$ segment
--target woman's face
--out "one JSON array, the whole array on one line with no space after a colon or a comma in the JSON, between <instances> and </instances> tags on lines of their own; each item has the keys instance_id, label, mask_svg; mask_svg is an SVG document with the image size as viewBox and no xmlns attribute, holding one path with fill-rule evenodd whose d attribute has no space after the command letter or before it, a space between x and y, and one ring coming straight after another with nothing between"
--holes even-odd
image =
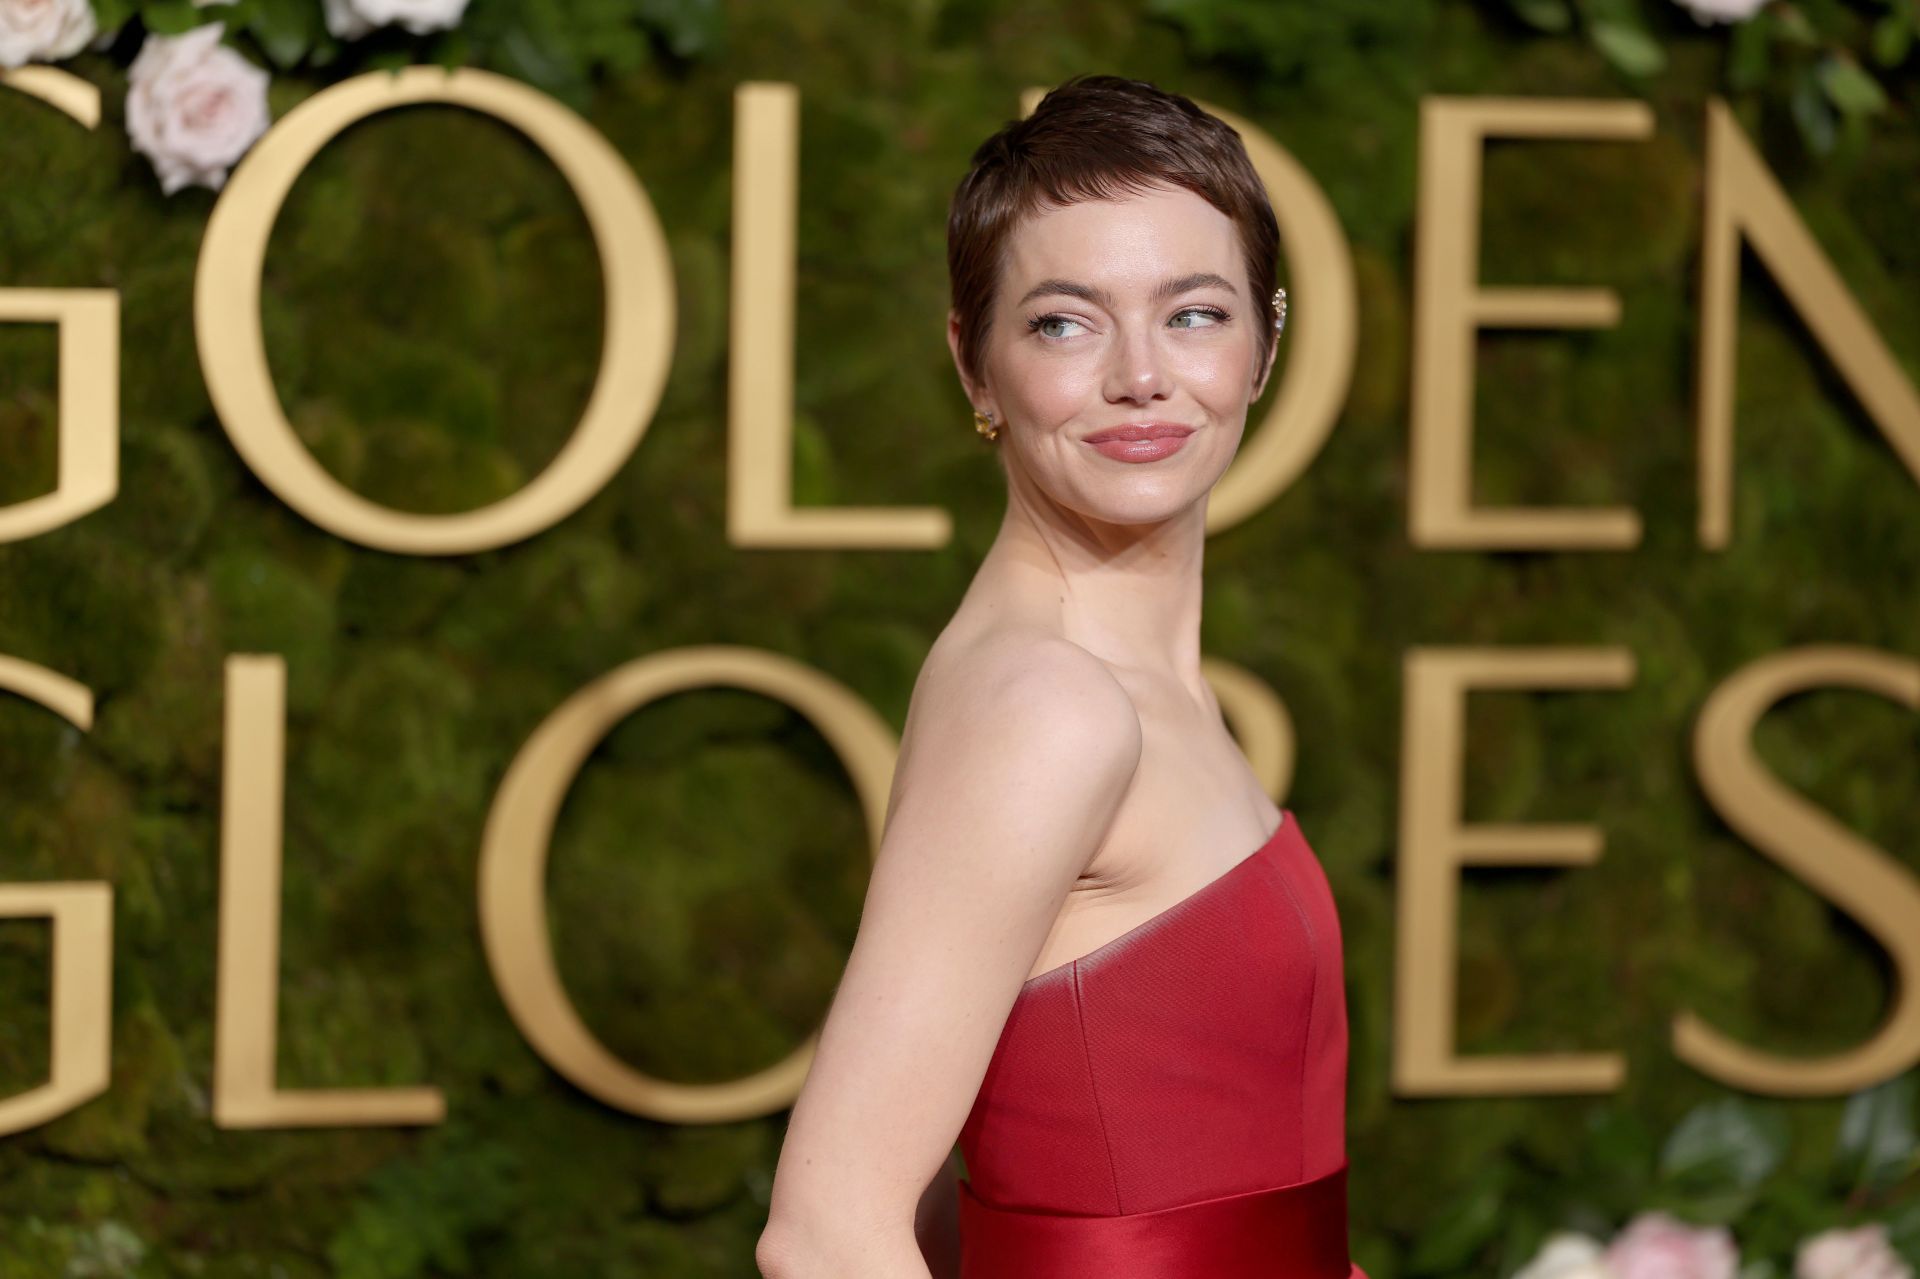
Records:
<instances>
[{"instance_id":1,"label":"woman's face","mask_svg":"<svg viewBox=\"0 0 1920 1279\"><path fill-rule=\"evenodd\" d=\"M997 446L1011 451L1008 461L1055 500L1089 518L1115 523L1161 521L1204 499L1238 450L1248 408L1265 384L1262 360L1276 337L1269 300L1251 297L1242 249L1230 218L1185 188L1158 188L1117 200L1089 200L1037 212L1010 232L980 360L980 379L968 396L1003 428ZM949 322L949 340L957 349L957 324ZM1130 443L1127 434L1162 436Z\"/></svg>"}]
</instances>

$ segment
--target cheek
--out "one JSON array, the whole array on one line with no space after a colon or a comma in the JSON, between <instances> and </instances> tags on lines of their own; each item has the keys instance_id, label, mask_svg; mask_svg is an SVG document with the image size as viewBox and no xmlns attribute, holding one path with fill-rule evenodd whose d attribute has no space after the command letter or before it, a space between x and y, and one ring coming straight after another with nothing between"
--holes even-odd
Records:
<instances>
[{"instance_id":1,"label":"cheek","mask_svg":"<svg viewBox=\"0 0 1920 1279\"><path fill-rule=\"evenodd\" d=\"M1006 385L1019 405L1021 417L1041 426L1047 426L1073 417L1090 405L1103 402L1103 373L1098 360L1088 357L1027 350L1011 354L1005 363L1009 376Z\"/></svg>"},{"instance_id":2,"label":"cheek","mask_svg":"<svg viewBox=\"0 0 1920 1279\"><path fill-rule=\"evenodd\" d=\"M1256 357L1244 341L1226 341L1215 344L1197 344L1175 355L1172 364L1182 385L1203 402L1231 407L1242 402L1250 389Z\"/></svg>"}]
</instances>

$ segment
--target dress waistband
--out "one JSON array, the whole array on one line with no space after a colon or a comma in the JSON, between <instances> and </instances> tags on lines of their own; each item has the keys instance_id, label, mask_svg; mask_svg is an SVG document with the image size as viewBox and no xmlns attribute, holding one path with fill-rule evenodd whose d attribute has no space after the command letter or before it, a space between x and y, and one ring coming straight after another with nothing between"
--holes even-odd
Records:
<instances>
[{"instance_id":1,"label":"dress waistband","mask_svg":"<svg viewBox=\"0 0 1920 1279\"><path fill-rule=\"evenodd\" d=\"M960 1201L961 1279L1273 1279L1349 1279L1352 1272L1347 1231L1346 1162L1339 1169L1309 1181L1193 1202L1155 1211L1116 1215L1081 1215L996 1207L978 1199L967 1180L956 1179Z\"/></svg>"}]
</instances>

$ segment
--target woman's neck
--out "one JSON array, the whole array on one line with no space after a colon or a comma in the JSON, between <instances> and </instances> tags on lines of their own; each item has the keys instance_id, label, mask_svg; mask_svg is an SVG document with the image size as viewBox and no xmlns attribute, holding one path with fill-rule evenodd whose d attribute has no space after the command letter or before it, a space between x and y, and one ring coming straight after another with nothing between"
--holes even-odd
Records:
<instances>
[{"instance_id":1,"label":"woman's neck","mask_svg":"<svg viewBox=\"0 0 1920 1279\"><path fill-rule=\"evenodd\" d=\"M1016 609L1020 619L1051 629L1114 665L1164 673L1192 682L1199 672L1202 569L1205 541L1205 506L1197 504L1168 519L1148 524L1113 524L1090 520L1017 484L1010 487L1006 515L976 581L995 606Z\"/></svg>"}]
</instances>

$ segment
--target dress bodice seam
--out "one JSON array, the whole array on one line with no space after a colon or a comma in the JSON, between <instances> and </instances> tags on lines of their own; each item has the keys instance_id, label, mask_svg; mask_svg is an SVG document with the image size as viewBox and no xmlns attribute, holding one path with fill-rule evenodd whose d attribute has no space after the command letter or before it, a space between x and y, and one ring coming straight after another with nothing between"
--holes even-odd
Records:
<instances>
[{"instance_id":1,"label":"dress bodice seam","mask_svg":"<svg viewBox=\"0 0 1920 1279\"><path fill-rule=\"evenodd\" d=\"M1123 1212L1120 1187L1111 1134L1103 1105L1099 1079L1095 1071L1092 1051L1088 1039L1079 963L1078 959L1070 961L1073 999L1077 1028L1088 1075L1091 1096L1099 1126L1101 1140L1107 1159L1115 1213Z\"/></svg>"},{"instance_id":2,"label":"dress bodice seam","mask_svg":"<svg viewBox=\"0 0 1920 1279\"><path fill-rule=\"evenodd\" d=\"M1315 956L1314 971L1309 985L1308 1008L1304 1031L1301 1040L1296 1078L1307 1079L1307 1059L1313 1040L1314 1015L1317 1011L1320 982L1318 937L1309 914L1299 899L1289 876L1283 872L1275 872L1306 935L1309 953ZM1298 1152L1300 1161L1295 1173L1296 1179L1304 1179L1306 1175L1306 1149L1303 1143ZM1304 1095L1296 1096L1296 1104L1302 1111L1296 1122L1299 1131L1305 1132Z\"/></svg>"}]
</instances>

